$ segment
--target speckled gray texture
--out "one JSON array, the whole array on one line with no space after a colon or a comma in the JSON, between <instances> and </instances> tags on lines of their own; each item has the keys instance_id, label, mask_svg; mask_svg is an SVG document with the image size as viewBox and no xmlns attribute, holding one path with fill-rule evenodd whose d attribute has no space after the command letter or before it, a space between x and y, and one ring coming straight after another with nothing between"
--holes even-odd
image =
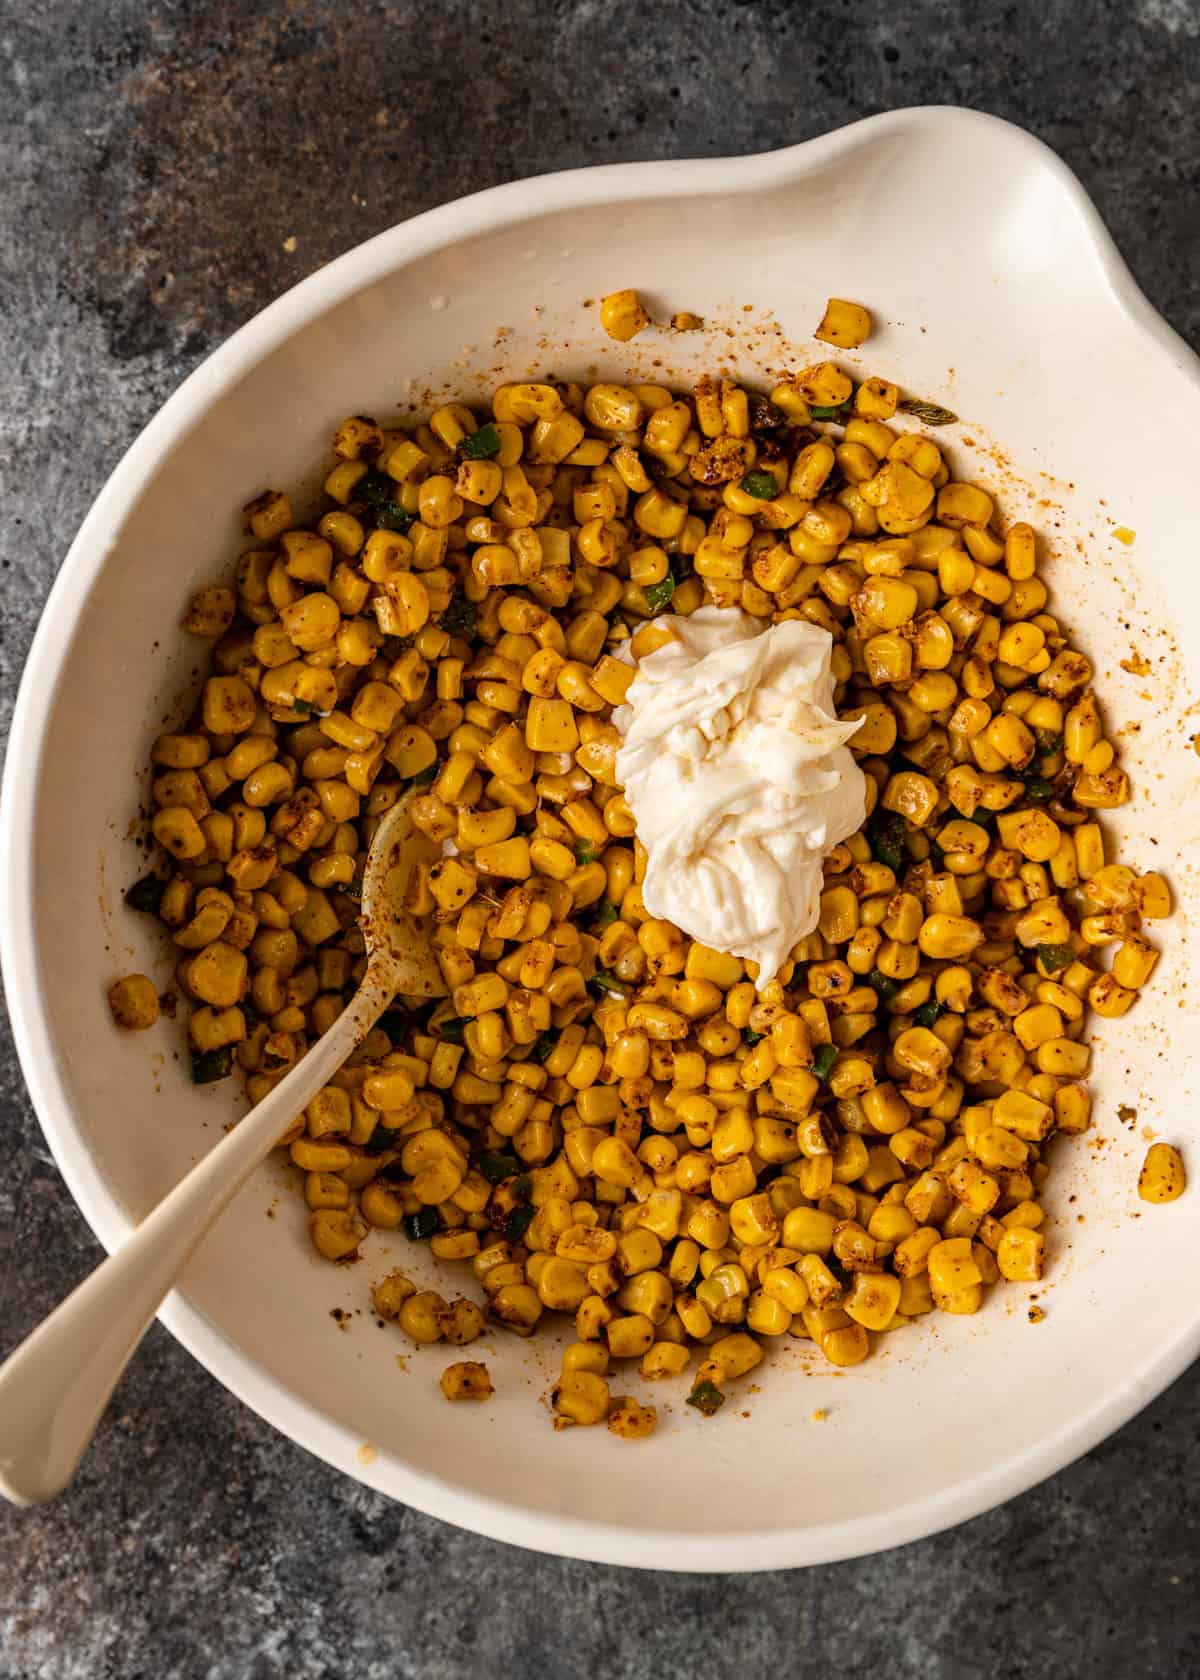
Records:
<instances>
[{"instance_id":1,"label":"speckled gray texture","mask_svg":"<svg viewBox=\"0 0 1200 1680\"><path fill-rule=\"evenodd\" d=\"M602 0L260 3L255 0L10 0L0 24L0 485L0 725L6 724L28 640L61 554L116 458L182 376L231 330L302 275L381 228L449 197L523 174L593 161L742 152L800 139L889 106L935 101L974 105L1024 123L1056 147L1086 182L1150 297L1193 343L1200 339L1200 294L1196 289L1200 4L1195 0L910 1L906 4ZM484 1673L542 1680L858 1673L937 1680L1200 1674L1197 1370L1105 1446L1037 1491L948 1535L881 1557L798 1574L743 1578L654 1576L539 1558L458 1532L374 1497L291 1447L226 1394L157 1329L123 1385L76 1487L51 1510L0 1514L0 1680L180 1680L267 1676L440 1679ZM42 1145L7 1036L0 1043L0 1349L15 1343L99 1256Z\"/></svg>"}]
</instances>

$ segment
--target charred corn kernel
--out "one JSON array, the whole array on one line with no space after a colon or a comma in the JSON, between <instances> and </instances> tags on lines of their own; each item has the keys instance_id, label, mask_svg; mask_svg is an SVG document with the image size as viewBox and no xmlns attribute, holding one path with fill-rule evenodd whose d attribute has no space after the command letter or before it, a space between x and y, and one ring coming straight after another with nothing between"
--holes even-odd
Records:
<instances>
[{"instance_id":1,"label":"charred corn kernel","mask_svg":"<svg viewBox=\"0 0 1200 1680\"><path fill-rule=\"evenodd\" d=\"M925 956L935 959L955 960L971 956L984 939L983 930L970 918L940 913L934 913L923 922L918 937L919 948Z\"/></svg>"},{"instance_id":2,"label":"charred corn kernel","mask_svg":"<svg viewBox=\"0 0 1200 1680\"><path fill-rule=\"evenodd\" d=\"M406 1212L405 1201L386 1185L376 1182L365 1185L360 1193L359 1204L364 1219L373 1227L391 1230L399 1226Z\"/></svg>"},{"instance_id":3,"label":"charred corn kernel","mask_svg":"<svg viewBox=\"0 0 1200 1680\"><path fill-rule=\"evenodd\" d=\"M796 1271L809 1294L809 1306L799 1309L802 1313L828 1306L841 1298L842 1286L820 1255L811 1253L802 1256L796 1264Z\"/></svg>"},{"instance_id":4,"label":"charred corn kernel","mask_svg":"<svg viewBox=\"0 0 1200 1680\"><path fill-rule=\"evenodd\" d=\"M855 394L855 412L867 419L888 420L895 414L899 396L898 387L876 376L862 382Z\"/></svg>"},{"instance_id":5,"label":"charred corn kernel","mask_svg":"<svg viewBox=\"0 0 1200 1680\"><path fill-rule=\"evenodd\" d=\"M1138 934L1131 934L1119 947L1112 960L1112 978L1125 988L1135 991L1147 983L1159 959L1159 951Z\"/></svg>"},{"instance_id":6,"label":"charred corn kernel","mask_svg":"<svg viewBox=\"0 0 1200 1680\"><path fill-rule=\"evenodd\" d=\"M1047 1136L1053 1125L1053 1111L1049 1105L1019 1091L1007 1090L997 1099L992 1110L993 1121L997 1126L1015 1132L1017 1136L1029 1142L1039 1142Z\"/></svg>"},{"instance_id":7,"label":"charred corn kernel","mask_svg":"<svg viewBox=\"0 0 1200 1680\"><path fill-rule=\"evenodd\" d=\"M1136 992L1121 985L1112 974L1101 974L1089 987L1087 995L1089 1005L1102 1017L1115 1018L1126 1014L1136 1000Z\"/></svg>"},{"instance_id":8,"label":"charred corn kernel","mask_svg":"<svg viewBox=\"0 0 1200 1680\"><path fill-rule=\"evenodd\" d=\"M289 1154L293 1163L303 1171L337 1173L345 1172L354 1159L351 1151L344 1143L315 1141L298 1136L289 1146Z\"/></svg>"},{"instance_id":9,"label":"charred corn kernel","mask_svg":"<svg viewBox=\"0 0 1200 1680\"><path fill-rule=\"evenodd\" d=\"M228 1008L238 1003L246 990L248 963L245 953L222 941L216 941L200 952L185 965L184 972L187 985L195 996L215 1008Z\"/></svg>"},{"instance_id":10,"label":"charred corn kernel","mask_svg":"<svg viewBox=\"0 0 1200 1680\"><path fill-rule=\"evenodd\" d=\"M978 487L971 484L956 482L948 484L939 492L937 502L937 518L940 523L954 528L966 525L986 526L992 517L993 505L992 498Z\"/></svg>"},{"instance_id":11,"label":"charred corn kernel","mask_svg":"<svg viewBox=\"0 0 1200 1680\"><path fill-rule=\"evenodd\" d=\"M412 1078L405 1070L397 1068L382 1071L369 1075L362 1088L363 1101L376 1110L400 1109L413 1097L414 1085Z\"/></svg>"},{"instance_id":12,"label":"charred corn kernel","mask_svg":"<svg viewBox=\"0 0 1200 1680\"><path fill-rule=\"evenodd\" d=\"M352 1120L350 1096L346 1091L332 1085L326 1087L313 1098L305 1112L308 1132L312 1137L322 1137L350 1132ZM412 1091L411 1083L409 1089L410 1096Z\"/></svg>"},{"instance_id":13,"label":"charred corn kernel","mask_svg":"<svg viewBox=\"0 0 1200 1680\"><path fill-rule=\"evenodd\" d=\"M850 1289L843 1297L842 1308L850 1318L867 1330L878 1331L884 1329L898 1310L901 1292L901 1284L899 1279L886 1273L856 1273Z\"/></svg>"},{"instance_id":14,"label":"charred corn kernel","mask_svg":"<svg viewBox=\"0 0 1200 1680\"><path fill-rule=\"evenodd\" d=\"M612 1258L616 1253L617 1241L610 1230L573 1223L558 1235L554 1249L558 1256L577 1265L589 1266Z\"/></svg>"},{"instance_id":15,"label":"charred corn kernel","mask_svg":"<svg viewBox=\"0 0 1200 1680\"><path fill-rule=\"evenodd\" d=\"M641 1404L627 1397L623 1397L613 1402L607 1418L608 1430L620 1438L629 1440L646 1438L654 1432L657 1422L657 1412L655 1407Z\"/></svg>"},{"instance_id":16,"label":"charred corn kernel","mask_svg":"<svg viewBox=\"0 0 1200 1680\"><path fill-rule=\"evenodd\" d=\"M763 1349L750 1335L743 1332L733 1332L717 1339L709 1348L707 1357L701 1367L700 1376L718 1384L737 1380L756 1368L763 1360Z\"/></svg>"},{"instance_id":17,"label":"charred corn kernel","mask_svg":"<svg viewBox=\"0 0 1200 1680\"><path fill-rule=\"evenodd\" d=\"M818 928L823 938L834 944L845 943L857 931L859 923L859 901L853 890L846 886L835 886L824 891L820 897Z\"/></svg>"},{"instance_id":18,"label":"charred corn kernel","mask_svg":"<svg viewBox=\"0 0 1200 1680\"><path fill-rule=\"evenodd\" d=\"M483 1401L491 1398L494 1390L486 1363L463 1361L450 1364L443 1372L440 1379L440 1387L445 1398L450 1402L471 1401Z\"/></svg>"},{"instance_id":19,"label":"charred corn kernel","mask_svg":"<svg viewBox=\"0 0 1200 1680\"><path fill-rule=\"evenodd\" d=\"M688 1220L686 1227L687 1235L704 1249L722 1249L730 1236L730 1226L727 1213L714 1201L702 1201L695 1208Z\"/></svg>"},{"instance_id":20,"label":"charred corn kernel","mask_svg":"<svg viewBox=\"0 0 1200 1680\"><path fill-rule=\"evenodd\" d=\"M931 1311L933 1307L933 1301L927 1275L924 1273L902 1279L898 1313L907 1319Z\"/></svg>"},{"instance_id":21,"label":"charred corn kernel","mask_svg":"<svg viewBox=\"0 0 1200 1680\"><path fill-rule=\"evenodd\" d=\"M1133 890L1135 903L1143 918L1151 920L1167 917L1172 913L1172 902L1170 889L1165 879L1159 874L1151 872L1137 878Z\"/></svg>"},{"instance_id":22,"label":"charred corn kernel","mask_svg":"<svg viewBox=\"0 0 1200 1680\"><path fill-rule=\"evenodd\" d=\"M267 489L244 506L243 513L246 527L259 541L269 541L277 537L291 525L292 511L290 500L285 493Z\"/></svg>"},{"instance_id":23,"label":"charred corn kernel","mask_svg":"<svg viewBox=\"0 0 1200 1680\"><path fill-rule=\"evenodd\" d=\"M335 1261L345 1259L356 1253L366 1228L353 1212L334 1208L318 1208L311 1212L309 1218L309 1234L313 1245L324 1258Z\"/></svg>"},{"instance_id":24,"label":"charred corn kernel","mask_svg":"<svg viewBox=\"0 0 1200 1680\"><path fill-rule=\"evenodd\" d=\"M666 1006L648 1003L634 1004L628 1014L628 1023L631 1030L640 1030L650 1039L656 1041L673 1041L686 1038L688 1030L688 1019L682 1013Z\"/></svg>"},{"instance_id":25,"label":"charred corn kernel","mask_svg":"<svg viewBox=\"0 0 1200 1680\"><path fill-rule=\"evenodd\" d=\"M1047 1003L1041 1003L1022 1010L1013 1020L1013 1032L1026 1051L1031 1051L1050 1040L1060 1038L1063 1031L1063 1019L1057 1008Z\"/></svg>"},{"instance_id":26,"label":"charred corn kernel","mask_svg":"<svg viewBox=\"0 0 1200 1680\"><path fill-rule=\"evenodd\" d=\"M181 621L181 628L190 634L208 638L220 636L227 630L235 614L237 603L233 590L217 587L203 588L193 596L188 609Z\"/></svg>"},{"instance_id":27,"label":"charred corn kernel","mask_svg":"<svg viewBox=\"0 0 1200 1680\"><path fill-rule=\"evenodd\" d=\"M904 1199L906 1206L919 1223L936 1223L947 1216L951 1207L951 1198L943 1176L933 1172L922 1172L906 1193ZM898 1134L889 1145L895 1150L898 1141L903 1143L907 1139L923 1138L926 1144L933 1143L928 1134L916 1132L915 1128L906 1128L905 1132ZM901 1152L901 1159L905 1159L905 1154Z\"/></svg>"},{"instance_id":28,"label":"charred corn kernel","mask_svg":"<svg viewBox=\"0 0 1200 1680\"><path fill-rule=\"evenodd\" d=\"M1104 909L1131 910L1135 908L1136 877L1133 870L1121 865L1112 864L1104 867L1095 873L1087 882L1087 896L1098 906Z\"/></svg>"},{"instance_id":29,"label":"charred corn kernel","mask_svg":"<svg viewBox=\"0 0 1200 1680\"><path fill-rule=\"evenodd\" d=\"M1000 1197L1001 1189L999 1181L969 1159L963 1159L957 1163L947 1177L947 1184L955 1198L972 1212L981 1216L991 1211Z\"/></svg>"},{"instance_id":30,"label":"charred corn kernel","mask_svg":"<svg viewBox=\"0 0 1200 1680\"><path fill-rule=\"evenodd\" d=\"M564 1349L561 1362L563 1372L581 1371L590 1372L600 1376L606 1375L609 1368L609 1357L606 1349L594 1343L584 1342L576 1342L569 1345Z\"/></svg>"},{"instance_id":31,"label":"charred corn kernel","mask_svg":"<svg viewBox=\"0 0 1200 1680\"><path fill-rule=\"evenodd\" d=\"M965 1238L953 1238L939 1242L928 1251L927 1264L931 1286L936 1294L951 1295L981 1283L981 1273L971 1251L971 1242Z\"/></svg>"},{"instance_id":32,"label":"charred corn kernel","mask_svg":"<svg viewBox=\"0 0 1200 1680\"><path fill-rule=\"evenodd\" d=\"M832 1251L834 1232L837 1222L832 1215L814 1208L796 1207L784 1217L782 1228L782 1239L785 1246L804 1255L824 1255Z\"/></svg>"},{"instance_id":33,"label":"charred corn kernel","mask_svg":"<svg viewBox=\"0 0 1200 1680\"><path fill-rule=\"evenodd\" d=\"M643 1314L637 1313L612 1318L604 1327L609 1352L613 1358L641 1357L652 1345L655 1339L653 1322Z\"/></svg>"},{"instance_id":34,"label":"charred corn kernel","mask_svg":"<svg viewBox=\"0 0 1200 1680\"><path fill-rule=\"evenodd\" d=\"M534 752L559 753L574 752L579 744L579 736L571 706L566 700L536 697L530 700L525 727L525 743Z\"/></svg>"},{"instance_id":35,"label":"charred corn kernel","mask_svg":"<svg viewBox=\"0 0 1200 1680\"><path fill-rule=\"evenodd\" d=\"M480 1246L478 1234L473 1230L455 1230L436 1234L430 1240L431 1250L438 1259L459 1260L471 1259L479 1250Z\"/></svg>"},{"instance_id":36,"label":"charred corn kernel","mask_svg":"<svg viewBox=\"0 0 1200 1680\"><path fill-rule=\"evenodd\" d=\"M792 1312L780 1301L762 1290L752 1292L747 1302L745 1323L755 1334L769 1336L781 1336L788 1332L793 1318Z\"/></svg>"},{"instance_id":37,"label":"charred corn kernel","mask_svg":"<svg viewBox=\"0 0 1200 1680\"><path fill-rule=\"evenodd\" d=\"M603 1335L605 1325L615 1316L614 1310L602 1296L593 1294L586 1299L577 1312L575 1321L577 1337L584 1341L596 1341Z\"/></svg>"},{"instance_id":38,"label":"charred corn kernel","mask_svg":"<svg viewBox=\"0 0 1200 1680\"><path fill-rule=\"evenodd\" d=\"M1040 1231L1027 1228L1006 1229L996 1251L996 1264L1001 1276L1011 1281L1037 1281L1043 1276L1045 1239Z\"/></svg>"},{"instance_id":39,"label":"charred corn kernel","mask_svg":"<svg viewBox=\"0 0 1200 1680\"><path fill-rule=\"evenodd\" d=\"M209 741L204 734L163 734L157 738L151 750L152 761L157 765L162 765L172 769L196 769L207 763L211 755Z\"/></svg>"},{"instance_id":40,"label":"charred corn kernel","mask_svg":"<svg viewBox=\"0 0 1200 1680\"><path fill-rule=\"evenodd\" d=\"M1017 716L1003 712L991 722L983 733L983 737L1002 761L1012 767L1019 769L1029 762L1036 748L1035 738Z\"/></svg>"},{"instance_id":41,"label":"charred corn kernel","mask_svg":"<svg viewBox=\"0 0 1200 1680\"><path fill-rule=\"evenodd\" d=\"M901 1203L889 1203L884 1201L871 1213L867 1227L868 1233L877 1243L892 1246L907 1239L916 1229L916 1222L911 1214ZM897 1166L896 1175L902 1182L902 1174ZM880 1156L888 1153L881 1150Z\"/></svg>"},{"instance_id":42,"label":"charred corn kernel","mask_svg":"<svg viewBox=\"0 0 1200 1680\"><path fill-rule=\"evenodd\" d=\"M716 1201L728 1205L740 1199L748 1199L756 1181L754 1168L747 1155L739 1155L732 1161L714 1169L710 1183L710 1191Z\"/></svg>"},{"instance_id":43,"label":"charred corn kernel","mask_svg":"<svg viewBox=\"0 0 1200 1680\"><path fill-rule=\"evenodd\" d=\"M839 1367L851 1367L863 1361L871 1351L867 1330L861 1324L851 1323L828 1330L819 1336L819 1345L822 1353L828 1362Z\"/></svg>"},{"instance_id":44,"label":"charred corn kernel","mask_svg":"<svg viewBox=\"0 0 1200 1680\"><path fill-rule=\"evenodd\" d=\"M159 1018L160 1008L158 993L152 981L144 974L132 974L117 981L109 988L108 997L110 1011L117 1026L127 1031L142 1031L154 1026Z\"/></svg>"},{"instance_id":45,"label":"charred corn kernel","mask_svg":"<svg viewBox=\"0 0 1200 1680\"><path fill-rule=\"evenodd\" d=\"M1076 780L1073 790L1073 797L1076 804L1088 809L1112 809L1126 803L1130 796L1130 785L1128 775L1118 767L1105 767L1094 772L1088 769L1085 761L1084 771Z\"/></svg>"},{"instance_id":46,"label":"charred corn kernel","mask_svg":"<svg viewBox=\"0 0 1200 1680\"><path fill-rule=\"evenodd\" d=\"M610 1402L610 1387L601 1374L582 1369L565 1370L551 1396L555 1412L572 1424L585 1426L597 1424L607 1416Z\"/></svg>"},{"instance_id":47,"label":"charred corn kernel","mask_svg":"<svg viewBox=\"0 0 1200 1680\"><path fill-rule=\"evenodd\" d=\"M802 1312L809 1302L809 1289L803 1278L789 1267L782 1265L770 1265L771 1255L762 1263L770 1267L762 1279L762 1295L779 1304L791 1315ZM757 1328L752 1322L751 1328ZM815 1261L817 1257L810 1257Z\"/></svg>"},{"instance_id":48,"label":"charred corn kernel","mask_svg":"<svg viewBox=\"0 0 1200 1680\"><path fill-rule=\"evenodd\" d=\"M342 459L355 460L362 458L373 461L384 448L384 434L374 420L366 416L352 416L343 421L335 431L332 444L334 454Z\"/></svg>"},{"instance_id":49,"label":"charred corn kernel","mask_svg":"<svg viewBox=\"0 0 1200 1680\"><path fill-rule=\"evenodd\" d=\"M814 334L816 338L843 348L852 349L863 343L870 334L872 325L870 314L862 305L842 299L830 298L827 303L823 317Z\"/></svg>"},{"instance_id":50,"label":"charred corn kernel","mask_svg":"<svg viewBox=\"0 0 1200 1680\"><path fill-rule=\"evenodd\" d=\"M375 1310L380 1318L391 1320L397 1317L405 1301L416 1293L416 1287L405 1273L396 1270L374 1286L372 1298Z\"/></svg>"},{"instance_id":51,"label":"charred corn kernel","mask_svg":"<svg viewBox=\"0 0 1200 1680\"><path fill-rule=\"evenodd\" d=\"M730 1222L733 1235L741 1242L748 1244L769 1244L779 1239L780 1227L767 1195L763 1191L733 1200L729 1210Z\"/></svg>"},{"instance_id":52,"label":"charred corn kernel","mask_svg":"<svg viewBox=\"0 0 1200 1680\"><path fill-rule=\"evenodd\" d=\"M622 342L630 340L651 323L636 291L628 288L607 295L601 300L600 309L601 326L609 337Z\"/></svg>"},{"instance_id":53,"label":"charred corn kernel","mask_svg":"<svg viewBox=\"0 0 1200 1680\"><path fill-rule=\"evenodd\" d=\"M918 773L905 771L890 777L880 802L885 810L897 812L916 827L924 827L933 816L938 801L938 788L929 778Z\"/></svg>"},{"instance_id":54,"label":"charred corn kernel","mask_svg":"<svg viewBox=\"0 0 1200 1680\"><path fill-rule=\"evenodd\" d=\"M855 611L882 629L897 629L911 620L917 608L918 598L916 589L908 583L885 576L869 577L853 601Z\"/></svg>"},{"instance_id":55,"label":"charred corn kernel","mask_svg":"<svg viewBox=\"0 0 1200 1680\"><path fill-rule=\"evenodd\" d=\"M1077 827L1073 834L1078 872L1083 879L1090 879L1099 874L1105 863L1103 836L1098 823L1086 822Z\"/></svg>"},{"instance_id":56,"label":"charred corn kernel","mask_svg":"<svg viewBox=\"0 0 1200 1680\"><path fill-rule=\"evenodd\" d=\"M593 1175L609 1185L620 1188L633 1188L645 1175L645 1170L627 1144L620 1137L610 1137L597 1144L592 1156L590 1169Z\"/></svg>"},{"instance_id":57,"label":"charred corn kernel","mask_svg":"<svg viewBox=\"0 0 1200 1680\"><path fill-rule=\"evenodd\" d=\"M691 1355L689 1348L681 1343L668 1341L656 1341L646 1352L641 1360L640 1373L647 1380L661 1380L681 1374L690 1362Z\"/></svg>"},{"instance_id":58,"label":"charred corn kernel","mask_svg":"<svg viewBox=\"0 0 1200 1680\"><path fill-rule=\"evenodd\" d=\"M1138 1178L1137 1191L1140 1198L1145 1201L1159 1203L1176 1200L1186 1188L1186 1172L1180 1152L1171 1145L1160 1142L1150 1145Z\"/></svg>"},{"instance_id":59,"label":"charred corn kernel","mask_svg":"<svg viewBox=\"0 0 1200 1680\"><path fill-rule=\"evenodd\" d=\"M184 862L200 857L206 850L206 838L192 811L182 805L159 810L152 819L151 830L156 841L177 860Z\"/></svg>"},{"instance_id":60,"label":"charred corn kernel","mask_svg":"<svg viewBox=\"0 0 1200 1680\"><path fill-rule=\"evenodd\" d=\"M523 1336L528 1336L532 1334L543 1311L543 1306L535 1290L527 1284L513 1282L502 1285L491 1297L491 1315L506 1327Z\"/></svg>"},{"instance_id":61,"label":"charred corn kernel","mask_svg":"<svg viewBox=\"0 0 1200 1680\"><path fill-rule=\"evenodd\" d=\"M1033 577L1036 570L1036 548L1035 535L1031 527L1022 522L1011 526L1005 538L1004 553L1005 568L1009 576L1015 580L1023 581Z\"/></svg>"},{"instance_id":62,"label":"charred corn kernel","mask_svg":"<svg viewBox=\"0 0 1200 1680\"><path fill-rule=\"evenodd\" d=\"M970 1315L978 1311L982 1302L982 1291L981 1282L956 1290L942 1291L934 1287L932 1291L934 1304L944 1311L957 1315Z\"/></svg>"},{"instance_id":63,"label":"charred corn kernel","mask_svg":"<svg viewBox=\"0 0 1200 1680\"><path fill-rule=\"evenodd\" d=\"M1014 1133L998 1126L986 1125L980 1129L973 1142L973 1151L982 1166L990 1171L1018 1170L1024 1166L1028 1158L1028 1145ZM967 1163L959 1163L960 1168Z\"/></svg>"},{"instance_id":64,"label":"charred corn kernel","mask_svg":"<svg viewBox=\"0 0 1200 1680\"><path fill-rule=\"evenodd\" d=\"M941 1241L939 1231L923 1226L900 1241L895 1250L894 1263L896 1271L904 1277L914 1276L927 1271L930 1253Z\"/></svg>"},{"instance_id":65,"label":"charred corn kernel","mask_svg":"<svg viewBox=\"0 0 1200 1680\"><path fill-rule=\"evenodd\" d=\"M584 1267L571 1261L555 1256L549 1259L539 1274L537 1281L537 1295L542 1305L549 1309L575 1313L591 1291Z\"/></svg>"},{"instance_id":66,"label":"charred corn kernel","mask_svg":"<svg viewBox=\"0 0 1200 1680\"><path fill-rule=\"evenodd\" d=\"M670 1281L659 1271L643 1271L631 1278L616 1293L616 1302L627 1314L647 1317L654 1326L662 1326L671 1314L674 1296Z\"/></svg>"},{"instance_id":67,"label":"charred corn kernel","mask_svg":"<svg viewBox=\"0 0 1200 1680\"><path fill-rule=\"evenodd\" d=\"M1040 1074L1071 1079L1080 1077L1088 1072L1090 1064L1090 1050L1086 1045L1061 1036L1045 1042L1038 1047L1035 1054L1035 1062Z\"/></svg>"},{"instance_id":68,"label":"charred corn kernel","mask_svg":"<svg viewBox=\"0 0 1200 1680\"><path fill-rule=\"evenodd\" d=\"M505 841L479 847L473 855L473 860L482 874L517 880L527 880L532 872L529 843L524 836L517 836Z\"/></svg>"}]
</instances>

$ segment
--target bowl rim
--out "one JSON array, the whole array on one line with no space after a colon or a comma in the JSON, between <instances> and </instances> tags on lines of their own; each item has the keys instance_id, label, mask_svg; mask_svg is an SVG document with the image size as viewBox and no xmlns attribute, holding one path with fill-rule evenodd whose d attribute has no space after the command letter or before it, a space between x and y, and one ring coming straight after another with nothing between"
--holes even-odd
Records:
<instances>
[{"instance_id":1,"label":"bowl rim","mask_svg":"<svg viewBox=\"0 0 1200 1680\"><path fill-rule=\"evenodd\" d=\"M35 793L64 651L73 639L91 589L115 545L116 534L165 455L234 383L304 325L396 268L469 237L555 211L654 197L771 189L827 166L867 144L911 132L936 131L945 144L968 132L1022 154L1053 179L1081 221L1094 274L1110 303L1153 351L1200 390L1200 360L1142 295L1084 187L1055 152L1024 130L987 114L955 106L919 106L879 114L783 149L739 157L590 166L506 183L432 209L371 238L295 285L220 344L161 406L127 450L88 511L51 589L27 658L13 714L0 801L0 963L20 1066L51 1153L84 1218L109 1252L125 1238L133 1224L105 1181L76 1123L58 1066L42 990L33 914ZM699 1536L537 1512L462 1488L383 1453L368 1466L358 1456L359 1440L344 1424L302 1401L229 1340L211 1319L174 1291L157 1315L175 1337L231 1392L298 1445L375 1490L474 1532L546 1553L633 1567L738 1572L830 1562L902 1545L960 1523L1026 1490L1088 1451L1160 1393L1200 1353L1200 1313L1141 1370L1125 1372L1095 1405L1025 1451L936 1494L866 1516L812 1527Z\"/></svg>"}]
</instances>

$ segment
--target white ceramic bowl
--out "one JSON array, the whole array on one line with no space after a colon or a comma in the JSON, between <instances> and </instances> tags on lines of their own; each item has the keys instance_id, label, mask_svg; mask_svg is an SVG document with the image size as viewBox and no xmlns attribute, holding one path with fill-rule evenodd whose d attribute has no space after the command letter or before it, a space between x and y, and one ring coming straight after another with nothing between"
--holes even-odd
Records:
<instances>
[{"instance_id":1,"label":"white ceramic bowl","mask_svg":"<svg viewBox=\"0 0 1200 1680\"><path fill-rule=\"evenodd\" d=\"M296 1441L369 1485L450 1521L522 1545L608 1562L686 1569L751 1569L831 1560L921 1537L1021 1491L1094 1445L1181 1372L1200 1347L1198 1188L1176 1204L1150 1210L1133 1195L1146 1127L1188 1143L1194 1129L1197 1056L1180 999L1195 962L1197 779L1185 668L1198 646L1178 647L1170 627L1196 624L1200 590L1182 527L1181 448L1200 431L1198 363L1139 295L1079 184L1049 151L1013 127L957 109L921 109L878 117L799 147L756 158L595 168L508 185L434 211L380 236L300 284L219 349L162 409L111 476L67 556L29 657L8 753L2 843L5 982L23 1067L53 1153L88 1222L109 1248L159 1199L238 1111L233 1083L196 1090L180 1070L181 1022L132 1039L113 1032L103 994L114 973L141 966L167 980L170 959L151 926L121 906L120 891L141 872L128 832L150 741L196 674L197 649L174 628L190 592L228 568L239 546L238 508L263 485L294 486L323 458L332 426L347 412L388 410L547 369L561 376L681 378L720 362L752 380L814 358L810 335L829 293L867 301L879 328L853 363L954 408L965 422L947 435L961 471L994 487L1008 516L1026 515L1050 535L1052 602L1092 655L1138 796L1118 820L1129 860L1170 874L1180 903L1150 997L1126 1021L1097 1025L1096 1131L1056 1150L1044 1323L1030 1325L1024 1288L995 1290L978 1318L924 1320L859 1369L836 1374L788 1340L752 1391L708 1423L659 1388L660 1432L634 1448L599 1430L553 1434L543 1400L556 1365L553 1347L492 1336L486 1345L498 1397L469 1415L441 1400L439 1351L414 1352L364 1312L369 1280L427 1251L374 1234L359 1266L332 1269L310 1253L299 1199L273 1164L239 1198L162 1311L167 1326L221 1381ZM624 284L639 288L658 320L681 308L706 317L704 334L647 333L625 348L601 336L594 299ZM340 1329L332 1308L359 1313Z\"/></svg>"}]
</instances>

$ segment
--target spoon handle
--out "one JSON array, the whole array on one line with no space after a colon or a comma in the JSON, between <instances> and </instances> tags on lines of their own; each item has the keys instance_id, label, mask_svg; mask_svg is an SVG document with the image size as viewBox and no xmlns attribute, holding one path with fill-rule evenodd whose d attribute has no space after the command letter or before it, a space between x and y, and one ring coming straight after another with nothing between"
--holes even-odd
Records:
<instances>
[{"instance_id":1,"label":"spoon handle","mask_svg":"<svg viewBox=\"0 0 1200 1680\"><path fill-rule=\"evenodd\" d=\"M332 1026L273 1091L249 1112L183 1179L106 1260L11 1354L0 1370L0 1495L17 1504L43 1503L61 1491L76 1470L120 1376L166 1295L209 1228L309 1101L345 1061L390 1003L394 988L384 965L368 970L358 992Z\"/></svg>"}]
</instances>

